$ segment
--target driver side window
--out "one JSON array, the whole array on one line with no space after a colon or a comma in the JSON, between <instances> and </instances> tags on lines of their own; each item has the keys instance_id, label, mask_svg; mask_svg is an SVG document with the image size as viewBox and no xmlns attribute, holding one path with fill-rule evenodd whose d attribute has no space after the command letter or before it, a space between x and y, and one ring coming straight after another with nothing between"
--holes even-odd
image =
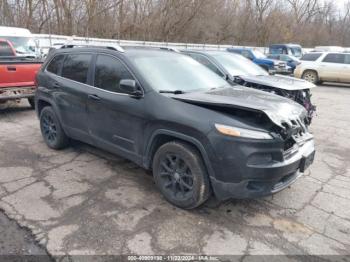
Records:
<instances>
[{"instance_id":1,"label":"driver side window","mask_svg":"<svg viewBox=\"0 0 350 262\"><path fill-rule=\"evenodd\" d=\"M127 93L120 89L120 81L123 79L127 79L134 80L134 78L123 63L116 58L106 55L98 55L96 62L95 71L95 77L94 86L101 89L113 92L120 93Z\"/></svg>"}]
</instances>

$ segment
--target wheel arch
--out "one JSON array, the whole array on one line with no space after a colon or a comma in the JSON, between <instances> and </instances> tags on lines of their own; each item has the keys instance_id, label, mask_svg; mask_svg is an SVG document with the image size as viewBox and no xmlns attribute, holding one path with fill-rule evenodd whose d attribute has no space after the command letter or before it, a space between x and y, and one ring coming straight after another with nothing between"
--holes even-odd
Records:
<instances>
[{"instance_id":1,"label":"wheel arch","mask_svg":"<svg viewBox=\"0 0 350 262\"><path fill-rule=\"evenodd\" d=\"M62 118L59 109L58 109L56 104L49 98L43 97L39 97L37 98L36 99L36 110L38 118L40 118L40 114L43 108L47 106L51 106L53 109L61 124L65 132L66 132L64 124L62 120Z\"/></svg>"},{"instance_id":2,"label":"wheel arch","mask_svg":"<svg viewBox=\"0 0 350 262\"><path fill-rule=\"evenodd\" d=\"M168 142L176 140L184 142L189 144L193 146L199 153L203 160L208 173L210 177L215 177L214 172L207 153L205 148L201 142L195 138L175 131L165 130L166 129L161 129L156 131L152 134L146 147L144 156L143 160L143 164L146 169L150 169L152 164L153 158L158 148L164 144Z\"/></svg>"}]
</instances>

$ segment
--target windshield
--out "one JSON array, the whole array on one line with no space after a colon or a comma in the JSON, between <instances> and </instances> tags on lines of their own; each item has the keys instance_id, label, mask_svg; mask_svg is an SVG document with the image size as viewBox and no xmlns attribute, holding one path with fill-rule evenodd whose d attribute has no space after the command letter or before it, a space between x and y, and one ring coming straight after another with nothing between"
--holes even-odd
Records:
<instances>
[{"instance_id":1,"label":"windshield","mask_svg":"<svg viewBox=\"0 0 350 262\"><path fill-rule=\"evenodd\" d=\"M213 57L228 71L230 75L235 76L245 76L268 75L268 74L265 70L258 66L254 63L242 56L229 54L230 53L223 53L221 54L214 54Z\"/></svg>"},{"instance_id":2,"label":"windshield","mask_svg":"<svg viewBox=\"0 0 350 262\"><path fill-rule=\"evenodd\" d=\"M263 53L257 50L252 50L252 52L256 58L261 59L265 59L266 57Z\"/></svg>"},{"instance_id":3,"label":"windshield","mask_svg":"<svg viewBox=\"0 0 350 262\"><path fill-rule=\"evenodd\" d=\"M291 47L290 49L293 56L298 57L300 58L302 55L302 49L299 47Z\"/></svg>"},{"instance_id":4,"label":"windshield","mask_svg":"<svg viewBox=\"0 0 350 262\"><path fill-rule=\"evenodd\" d=\"M2 37L4 38L11 42L15 49L18 54L35 54L35 44L31 37Z\"/></svg>"},{"instance_id":5,"label":"windshield","mask_svg":"<svg viewBox=\"0 0 350 262\"><path fill-rule=\"evenodd\" d=\"M176 54L162 54L161 55L145 56L139 56L131 57L135 65L146 80L155 90L170 91L180 90L184 92L207 90L227 86L228 84L226 81L198 62L188 56Z\"/></svg>"}]
</instances>

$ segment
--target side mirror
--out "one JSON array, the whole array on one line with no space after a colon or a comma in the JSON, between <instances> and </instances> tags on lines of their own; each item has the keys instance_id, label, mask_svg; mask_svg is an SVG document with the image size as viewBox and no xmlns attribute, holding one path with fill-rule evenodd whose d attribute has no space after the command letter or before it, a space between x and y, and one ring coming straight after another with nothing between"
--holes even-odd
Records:
<instances>
[{"instance_id":1,"label":"side mirror","mask_svg":"<svg viewBox=\"0 0 350 262\"><path fill-rule=\"evenodd\" d=\"M127 94L128 94L134 97L140 97L144 94L142 92L138 87L136 81L131 79L122 79L119 84L120 89Z\"/></svg>"}]
</instances>

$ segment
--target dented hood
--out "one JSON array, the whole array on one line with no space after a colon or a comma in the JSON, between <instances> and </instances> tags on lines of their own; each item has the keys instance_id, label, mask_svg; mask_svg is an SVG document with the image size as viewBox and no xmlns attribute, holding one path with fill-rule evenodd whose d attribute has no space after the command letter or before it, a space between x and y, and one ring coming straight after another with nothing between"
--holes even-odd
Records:
<instances>
[{"instance_id":1,"label":"dented hood","mask_svg":"<svg viewBox=\"0 0 350 262\"><path fill-rule=\"evenodd\" d=\"M204 92L195 92L176 95L171 95L172 98L186 102L188 102L199 105L202 104L212 105L237 108L252 111L264 112L274 123L284 129L286 127L282 124L285 123L289 126L293 126L292 121L298 121L299 120L304 123L303 119L306 117L306 112L304 108L298 104L286 98L265 92L240 86L233 86L235 87L222 88Z\"/></svg>"},{"instance_id":2,"label":"dented hood","mask_svg":"<svg viewBox=\"0 0 350 262\"><path fill-rule=\"evenodd\" d=\"M295 78L293 77L278 75L260 75L256 76L251 75L247 76L238 76L242 79L247 82L257 84L268 86L281 89L288 90L301 90L310 89L314 87L315 87L315 85L307 81L300 79Z\"/></svg>"}]
</instances>

